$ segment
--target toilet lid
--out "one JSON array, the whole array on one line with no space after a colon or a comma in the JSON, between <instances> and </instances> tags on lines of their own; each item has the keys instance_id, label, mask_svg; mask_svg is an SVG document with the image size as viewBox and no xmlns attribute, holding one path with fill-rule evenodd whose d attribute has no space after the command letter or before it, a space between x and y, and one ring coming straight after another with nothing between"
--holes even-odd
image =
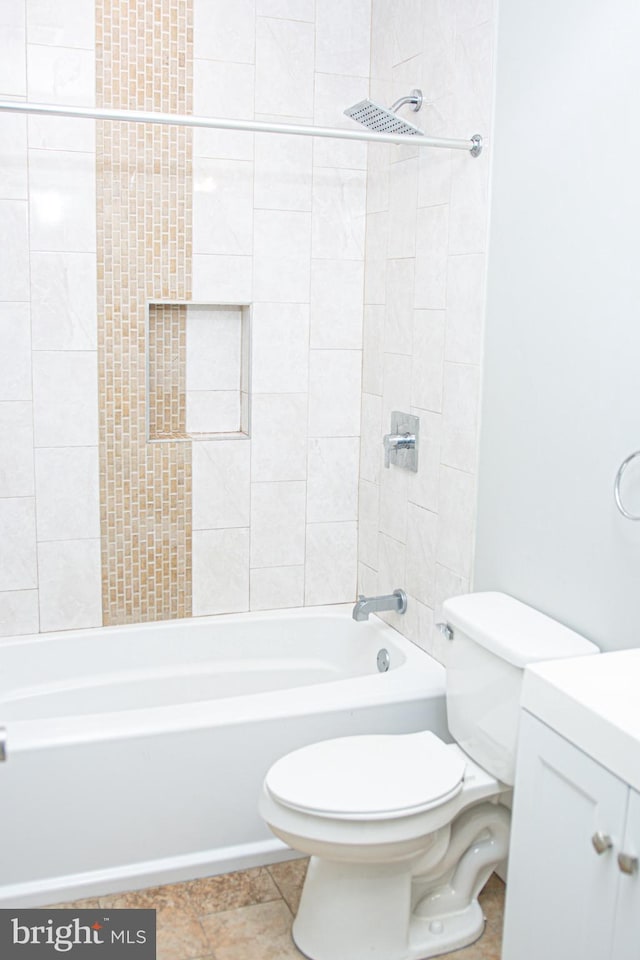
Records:
<instances>
[{"instance_id":1,"label":"toilet lid","mask_svg":"<svg viewBox=\"0 0 640 960\"><path fill-rule=\"evenodd\" d=\"M416 734L355 736L330 740L306 746L287 755L275 763L267 775L265 783L273 797L286 806L305 812L354 819L384 818L421 812L448 800L460 791L466 763L458 751L452 751L432 732L421 732Z\"/></svg>"}]
</instances>

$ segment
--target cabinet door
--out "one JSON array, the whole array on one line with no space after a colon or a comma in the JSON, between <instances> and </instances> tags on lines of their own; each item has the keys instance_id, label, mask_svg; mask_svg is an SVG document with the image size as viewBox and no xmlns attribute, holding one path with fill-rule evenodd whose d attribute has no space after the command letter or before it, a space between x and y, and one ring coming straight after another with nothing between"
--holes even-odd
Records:
<instances>
[{"instance_id":1,"label":"cabinet door","mask_svg":"<svg viewBox=\"0 0 640 960\"><path fill-rule=\"evenodd\" d=\"M627 862L625 867L633 869L631 873L621 872L618 887L618 903L615 926L613 960L640 960L640 874L636 865ZM616 851L616 856L620 853L640 860L640 794L630 789L626 828L620 849Z\"/></svg>"},{"instance_id":2,"label":"cabinet door","mask_svg":"<svg viewBox=\"0 0 640 960\"><path fill-rule=\"evenodd\" d=\"M506 899L503 960L566 960L573 957L582 960L610 960L619 872L616 860L624 825L628 787L598 764L539 721L523 711L521 716ZM611 838L612 846L598 855L591 839L598 833Z\"/></svg>"}]
</instances>

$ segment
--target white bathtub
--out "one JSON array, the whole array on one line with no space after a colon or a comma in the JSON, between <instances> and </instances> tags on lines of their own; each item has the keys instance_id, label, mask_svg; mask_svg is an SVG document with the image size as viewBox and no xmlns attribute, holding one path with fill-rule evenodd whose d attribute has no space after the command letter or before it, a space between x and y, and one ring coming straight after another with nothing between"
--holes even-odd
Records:
<instances>
[{"instance_id":1,"label":"white bathtub","mask_svg":"<svg viewBox=\"0 0 640 960\"><path fill-rule=\"evenodd\" d=\"M0 727L6 728L6 762L0 764L0 906L32 906L220 873L284 859L293 854L270 834L256 810L263 775L276 758L299 746L329 737L370 732L407 732L428 728L447 739L443 667L376 618L358 624L351 619L349 607L326 607L273 613L224 616L36 636L0 641ZM390 653L390 671L379 673L375 657L382 646Z\"/></svg>"}]
</instances>

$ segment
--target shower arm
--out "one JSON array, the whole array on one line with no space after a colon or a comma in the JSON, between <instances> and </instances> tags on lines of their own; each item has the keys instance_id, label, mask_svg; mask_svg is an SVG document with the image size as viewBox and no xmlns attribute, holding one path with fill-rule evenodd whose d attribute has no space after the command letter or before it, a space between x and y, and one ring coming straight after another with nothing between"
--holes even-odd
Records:
<instances>
[{"instance_id":1,"label":"shower arm","mask_svg":"<svg viewBox=\"0 0 640 960\"><path fill-rule=\"evenodd\" d=\"M415 112L419 111L423 102L423 95L420 89L414 89L411 94L400 98L397 100L389 107L389 111L395 113L402 105L411 104Z\"/></svg>"},{"instance_id":2,"label":"shower arm","mask_svg":"<svg viewBox=\"0 0 640 960\"><path fill-rule=\"evenodd\" d=\"M239 120L126 110L28 103L23 101L0 100L0 113L28 114L139 123L147 123L195 128L213 129L306 136L368 142L400 144L409 142L416 147L420 146L464 150L476 158L482 150L482 139L480 134L466 140L395 134L381 134L364 131L274 123L250 120Z\"/></svg>"}]
</instances>

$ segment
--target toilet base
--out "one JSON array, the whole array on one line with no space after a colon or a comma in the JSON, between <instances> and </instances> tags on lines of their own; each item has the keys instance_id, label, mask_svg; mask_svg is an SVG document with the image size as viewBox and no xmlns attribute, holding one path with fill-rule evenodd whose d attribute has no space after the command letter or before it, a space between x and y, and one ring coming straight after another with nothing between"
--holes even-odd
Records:
<instances>
[{"instance_id":1,"label":"toilet base","mask_svg":"<svg viewBox=\"0 0 640 960\"><path fill-rule=\"evenodd\" d=\"M409 950L406 960L426 960L467 946L481 937L484 931L485 921L484 915L478 901L474 900L462 912L429 920L415 916L411 918L409 929Z\"/></svg>"},{"instance_id":2,"label":"toilet base","mask_svg":"<svg viewBox=\"0 0 640 960\"><path fill-rule=\"evenodd\" d=\"M293 939L300 951L312 960L425 960L470 944L481 936L484 929L484 916L476 898L459 912L429 917L411 916L412 872L408 861L374 865L337 862L311 857L298 912L292 927Z\"/></svg>"}]
</instances>

